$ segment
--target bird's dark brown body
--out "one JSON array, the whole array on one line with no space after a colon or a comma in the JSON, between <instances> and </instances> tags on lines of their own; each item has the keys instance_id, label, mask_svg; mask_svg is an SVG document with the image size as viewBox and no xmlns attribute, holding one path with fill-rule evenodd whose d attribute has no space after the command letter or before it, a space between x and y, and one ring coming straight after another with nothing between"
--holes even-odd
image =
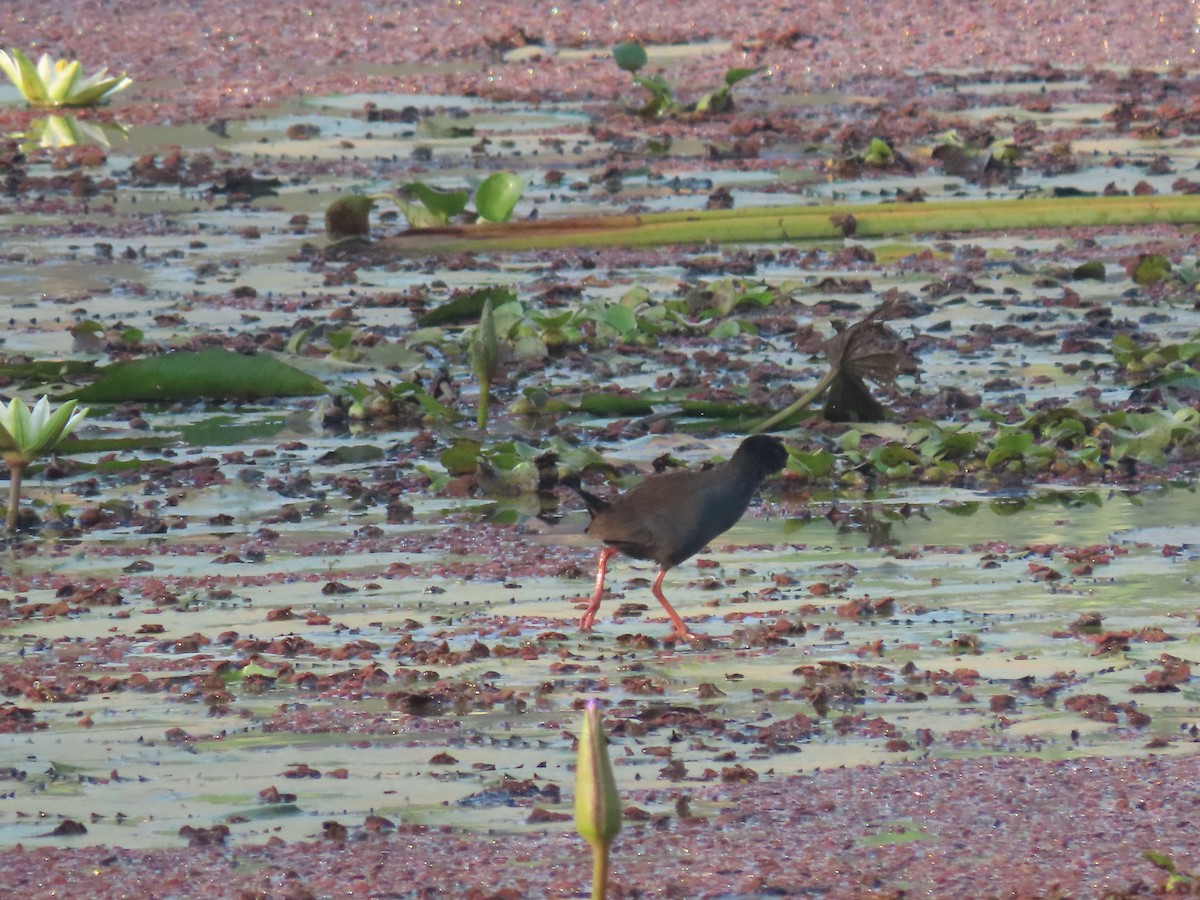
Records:
<instances>
[{"instance_id":1,"label":"bird's dark brown body","mask_svg":"<svg viewBox=\"0 0 1200 900\"><path fill-rule=\"evenodd\" d=\"M586 502L593 519L586 533L606 543L599 560L595 592L579 626L589 631L602 599L608 559L618 551L634 558L654 560L661 568L651 590L671 618L681 639L694 637L661 592L661 583L666 571L694 555L715 538L729 529L742 517L761 481L784 467L788 451L776 437L756 434L743 441L730 461L706 470L672 472L652 477L610 502L573 485Z\"/></svg>"}]
</instances>

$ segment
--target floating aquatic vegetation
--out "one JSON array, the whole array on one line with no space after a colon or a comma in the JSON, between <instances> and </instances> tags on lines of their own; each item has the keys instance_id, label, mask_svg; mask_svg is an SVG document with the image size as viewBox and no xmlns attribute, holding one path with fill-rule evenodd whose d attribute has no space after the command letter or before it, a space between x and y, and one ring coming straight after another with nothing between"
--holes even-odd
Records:
<instances>
[{"instance_id":1,"label":"floating aquatic vegetation","mask_svg":"<svg viewBox=\"0 0 1200 900\"><path fill-rule=\"evenodd\" d=\"M386 200L397 206L412 229L434 228L448 225L454 217L469 211L467 207L472 195L466 190L445 191L420 182L412 182L401 187L398 192L367 195L356 194L336 199L325 211L326 234L332 241L352 237L367 238L370 233L369 215L379 200ZM510 172L496 172L484 179L474 190L474 216L492 223L505 223L509 220L527 185L524 179Z\"/></svg>"},{"instance_id":2,"label":"floating aquatic vegetation","mask_svg":"<svg viewBox=\"0 0 1200 900\"><path fill-rule=\"evenodd\" d=\"M705 94L694 104L689 106L676 100L670 86L659 74L637 74L648 63L648 56L643 46L637 42L630 41L615 45L612 49L613 57L618 67L631 73L633 83L649 92L650 98L638 113L645 118L654 118L694 111L701 114L715 114L728 111L733 108L732 89L737 83L763 71L766 67L737 67L728 69L723 78L723 84Z\"/></svg>"}]
</instances>

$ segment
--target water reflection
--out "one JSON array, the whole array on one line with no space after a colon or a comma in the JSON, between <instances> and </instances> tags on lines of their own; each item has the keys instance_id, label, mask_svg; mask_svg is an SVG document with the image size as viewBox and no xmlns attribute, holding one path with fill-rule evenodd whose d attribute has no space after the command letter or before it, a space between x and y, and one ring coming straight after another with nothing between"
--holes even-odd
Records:
<instances>
[{"instance_id":1,"label":"water reflection","mask_svg":"<svg viewBox=\"0 0 1200 900\"><path fill-rule=\"evenodd\" d=\"M53 149L81 145L94 145L110 147L113 139L119 138L127 140L129 132L125 126L116 122L97 122L87 121L70 114L52 114L32 121L26 131L18 135L21 140L21 149L26 152L41 148Z\"/></svg>"}]
</instances>

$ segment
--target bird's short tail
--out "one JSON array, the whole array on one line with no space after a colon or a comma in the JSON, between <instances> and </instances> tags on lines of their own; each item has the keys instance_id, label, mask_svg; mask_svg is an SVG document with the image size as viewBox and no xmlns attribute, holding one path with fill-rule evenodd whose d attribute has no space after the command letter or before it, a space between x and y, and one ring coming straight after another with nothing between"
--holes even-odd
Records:
<instances>
[{"instance_id":1,"label":"bird's short tail","mask_svg":"<svg viewBox=\"0 0 1200 900\"><path fill-rule=\"evenodd\" d=\"M558 483L569 488L578 494L584 501L593 518L610 506L609 502L585 489L577 472L572 471L560 476Z\"/></svg>"}]
</instances>

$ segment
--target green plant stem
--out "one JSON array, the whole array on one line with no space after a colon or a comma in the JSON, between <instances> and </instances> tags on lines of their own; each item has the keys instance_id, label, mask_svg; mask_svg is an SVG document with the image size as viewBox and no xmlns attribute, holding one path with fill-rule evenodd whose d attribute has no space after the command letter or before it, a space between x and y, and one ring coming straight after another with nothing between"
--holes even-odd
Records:
<instances>
[{"instance_id":1,"label":"green plant stem","mask_svg":"<svg viewBox=\"0 0 1200 900\"><path fill-rule=\"evenodd\" d=\"M480 378L478 407L477 416L477 426L480 431L486 431L489 414L490 386L490 380L485 378Z\"/></svg>"},{"instance_id":2,"label":"green plant stem","mask_svg":"<svg viewBox=\"0 0 1200 900\"><path fill-rule=\"evenodd\" d=\"M798 412L807 408L826 391L836 376L836 371L830 370L822 378L815 387L782 411L773 415L760 424L751 429L751 433L761 433L790 418Z\"/></svg>"},{"instance_id":3,"label":"green plant stem","mask_svg":"<svg viewBox=\"0 0 1200 900\"><path fill-rule=\"evenodd\" d=\"M1031 198L1014 200L950 201L934 203L759 207L636 215L593 216L413 230L377 242L370 252L384 259L449 253L603 246L647 246L683 243L708 243L842 240L845 236L844 216L854 216L854 236L867 238L933 232L968 232L1160 223L1200 223L1200 195L1136 196L1065 198Z\"/></svg>"},{"instance_id":4,"label":"green plant stem","mask_svg":"<svg viewBox=\"0 0 1200 900\"><path fill-rule=\"evenodd\" d=\"M604 900L607 892L607 883L609 868L609 846L601 842L593 845L593 862L592 891L591 896L592 900Z\"/></svg>"},{"instance_id":5,"label":"green plant stem","mask_svg":"<svg viewBox=\"0 0 1200 900\"><path fill-rule=\"evenodd\" d=\"M8 533L12 534L16 532L17 527L22 478L24 463L13 463L9 462L10 474L10 484L6 520Z\"/></svg>"}]
</instances>

